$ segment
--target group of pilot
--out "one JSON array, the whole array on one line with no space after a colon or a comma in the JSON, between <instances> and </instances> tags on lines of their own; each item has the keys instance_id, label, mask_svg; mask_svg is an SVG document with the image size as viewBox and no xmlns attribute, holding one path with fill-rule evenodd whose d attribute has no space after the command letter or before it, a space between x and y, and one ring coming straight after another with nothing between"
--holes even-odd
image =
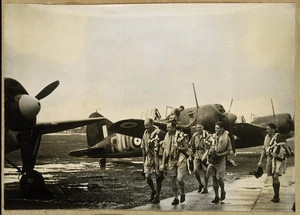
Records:
<instances>
[{"instance_id":1,"label":"group of pilot","mask_svg":"<svg viewBox=\"0 0 300 215\"><path fill-rule=\"evenodd\" d=\"M177 205L185 201L185 188L184 177L190 169L192 163L194 173L199 184L198 192L202 194L208 193L208 181L211 176L213 183L213 188L215 196L211 203L217 204L225 199L226 195L224 183L227 155L232 154L232 147L229 133L225 128L224 123L220 121L215 124L215 133L211 134L205 130L201 123L196 123L195 130L190 139L177 125L175 120L167 123L167 133L162 137L159 127L155 126L152 119L149 118L144 121L145 131L143 136L141 145L143 157L143 172L151 191L150 201L153 203L159 203L162 184L166 174L170 179L171 188L174 198L172 205ZM284 150L278 149L286 143L280 134L275 133L276 127L272 122L267 127L267 133L258 166L260 167L264 156L267 155L267 173L272 176L273 180L274 196L272 202L279 202L279 189L280 185L279 178L283 169ZM156 176L156 190L151 176L153 172ZM180 199L177 187L177 181L180 189Z\"/></svg>"}]
</instances>

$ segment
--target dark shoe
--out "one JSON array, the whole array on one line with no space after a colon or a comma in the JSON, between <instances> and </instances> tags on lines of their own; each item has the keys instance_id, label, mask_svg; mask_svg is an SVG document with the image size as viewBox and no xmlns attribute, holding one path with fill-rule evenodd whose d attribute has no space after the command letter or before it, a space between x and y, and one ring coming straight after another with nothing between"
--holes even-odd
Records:
<instances>
[{"instance_id":1,"label":"dark shoe","mask_svg":"<svg viewBox=\"0 0 300 215\"><path fill-rule=\"evenodd\" d=\"M178 205L179 204L179 200L178 199L174 199L172 203L170 204L174 205Z\"/></svg>"},{"instance_id":2,"label":"dark shoe","mask_svg":"<svg viewBox=\"0 0 300 215\"><path fill-rule=\"evenodd\" d=\"M156 204L160 203L160 199L159 196L155 196L155 199L151 202L155 204Z\"/></svg>"},{"instance_id":3,"label":"dark shoe","mask_svg":"<svg viewBox=\"0 0 300 215\"><path fill-rule=\"evenodd\" d=\"M212 203L218 204L219 202L219 197L215 197L213 201L212 199Z\"/></svg>"},{"instance_id":4,"label":"dark shoe","mask_svg":"<svg viewBox=\"0 0 300 215\"><path fill-rule=\"evenodd\" d=\"M153 201L156 194L156 191L153 191L151 194L150 201Z\"/></svg>"},{"instance_id":5,"label":"dark shoe","mask_svg":"<svg viewBox=\"0 0 300 215\"><path fill-rule=\"evenodd\" d=\"M200 184L198 190L198 192L201 192L204 187L202 184Z\"/></svg>"},{"instance_id":6,"label":"dark shoe","mask_svg":"<svg viewBox=\"0 0 300 215\"><path fill-rule=\"evenodd\" d=\"M221 196L220 200L223 201L224 200L226 196L226 192L224 190L222 193L221 191Z\"/></svg>"},{"instance_id":7,"label":"dark shoe","mask_svg":"<svg viewBox=\"0 0 300 215\"><path fill-rule=\"evenodd\" d=\"M208 189L206 188L204 188L202 192L201 193L201 194L205 194L208 193Z\"/></svg>"},{"instance_id":8,"label":"dark shoe","mask_svg":"<svg viewBox=\"0 0 300 215\"><path fill-rule=\"evenodd\" d=\"M185 195L181 195L180 199L180 203L183 203L185 200Z\"/></svg>"},{"instance_id":9,"label":"dark shoe","mask_svg":"<svg viewBox=\"0 0 300 215\"><path fill-rule=\"evenodd\" d=\"M274 203L278 203L280 200L280 198L279 197L275 197L273 200Z\"/></svg>"},{"instance_id":10,"label":"dark shoe","mask_svg":"<svg viewBox=\"0 0 300 215\"><path fill-rule=\"evenodd\" d=\"M273 200L277 197L274 196L272 200L271 198L271 201L275 201Z\"/></svg>"}]
</instances>

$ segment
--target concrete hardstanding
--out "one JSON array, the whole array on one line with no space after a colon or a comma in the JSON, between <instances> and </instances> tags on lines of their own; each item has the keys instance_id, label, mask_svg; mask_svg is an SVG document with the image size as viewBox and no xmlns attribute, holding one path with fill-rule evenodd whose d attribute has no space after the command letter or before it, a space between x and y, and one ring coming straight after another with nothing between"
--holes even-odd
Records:
<instances>
[{"instance_id":1,"label":"concrete hardstanding","mask_svg":"<svg viewBox=\"0 0 300 215\"><path fill-rule=\"evenodd\" d=\"M217 211L262 212L293 212L292 207L295 201L295 177L294 166L287 168L286 173L280 177L281 186L280 189L280 203L274 203L270 201L273 197L272 177L268 177L265 173L261 177L257 179L253 176L238 180L232 183L225 184L226 195L226 199L218 204L211 203L214 197L214 193L212 187L209 187L209 194L201 194L196 191L191 192L186 194L186 200L185 202L175 206L171 205L173 198L161 200L159 204L149 204L131 209L133 210L152 211L158 210L161 211Z\"/></svg>"}]
</instances>

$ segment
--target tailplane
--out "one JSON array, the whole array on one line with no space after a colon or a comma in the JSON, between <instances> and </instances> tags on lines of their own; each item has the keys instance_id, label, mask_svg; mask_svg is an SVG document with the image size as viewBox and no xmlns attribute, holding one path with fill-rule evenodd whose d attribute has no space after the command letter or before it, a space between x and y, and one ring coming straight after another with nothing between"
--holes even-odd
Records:
<instances>
[{"instance_id":1,"label":"tailplane","mask_svg":"<svg viewBox=\"0 0 300 215\"><path fill-rule=\"evenodd\" d=\"M113 124L110 120L106 119L103 120L97 123L91 124L86 126L86 131L87 141L88 147L91 147L95 145L106 138L106 137L110 135L111 133L108 129L109 126ZM104 117L99 113L97 112L93 112L89 117L89 118L98 117Z\"/></svg>"}]
</instances>

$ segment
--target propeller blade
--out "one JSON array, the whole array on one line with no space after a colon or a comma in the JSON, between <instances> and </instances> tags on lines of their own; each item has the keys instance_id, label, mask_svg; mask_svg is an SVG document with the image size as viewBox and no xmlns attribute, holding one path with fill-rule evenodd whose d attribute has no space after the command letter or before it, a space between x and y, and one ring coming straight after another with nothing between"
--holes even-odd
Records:
<instances>
[{"instance_id":1,"label":"propeller blade","mask_svg":"<svg viewBox=\"0 0 300 215\"><path fill-rule=\"evenodd\" d=\"M233 100L232 98L231 101L230 106L228 112L230 112L232 106Z\"/></svg>"},{"instance_id":2,"label":"propeller blade","mask_svg":"<svg viewBox=\"0 0 300 215\"><path fill-rule=\"evenodd\" d=\"M44 98L54 91L57 87L59 85L59 81L58 80L54 82L45 87L44 89L39 92L41 93L38 93L35 97L39 100L40 100Z\"/></svg>"}]
</instances>

